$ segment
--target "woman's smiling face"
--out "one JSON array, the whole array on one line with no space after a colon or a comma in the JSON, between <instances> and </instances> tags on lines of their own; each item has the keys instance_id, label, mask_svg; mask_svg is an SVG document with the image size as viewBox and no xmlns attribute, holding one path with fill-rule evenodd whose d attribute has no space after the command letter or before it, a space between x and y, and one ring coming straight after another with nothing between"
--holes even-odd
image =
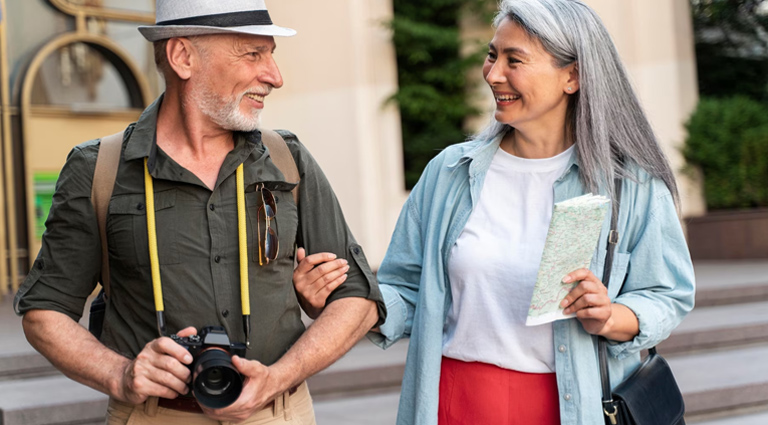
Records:
<instances>
[{"instance_id":1,"label":"woman's smiling face","mask_svg":"<svg viewBox=\"0 0 768 425\"><path fill-rule=\"evenodd\" d=\"M483 75L493 92L496 103L495 117L497 121L521 130L535 126L563 126L568 106L569 96L578 90L578 78L574 64L561 68L556 67L555 60L544 48L538 39L531 36L516 23L505 18L498 27L492 40L489 44L489 52L483 67Z\"/></svg>"}]
</instances>

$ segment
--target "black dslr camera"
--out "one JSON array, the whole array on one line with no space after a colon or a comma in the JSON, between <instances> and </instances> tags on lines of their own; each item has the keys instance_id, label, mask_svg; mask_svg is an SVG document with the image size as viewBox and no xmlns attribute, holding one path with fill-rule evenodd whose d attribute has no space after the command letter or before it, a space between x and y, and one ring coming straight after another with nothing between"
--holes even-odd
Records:
<instances>
[{"instance_id":1,"label":"black dslr camera","mask_svg":"<svg viewBox=\"0 0 768 425\"><path fill-rule=\"evenodd\" d=\"M215 326L208 326L201 329L200 334L182 338L174 334L170 337L176 342L186 348L193 355L193 362L188 366L192 374L192 388L198 403L206 407L216 409L227 407L237 400L242 390L243 378L232 363L231 356L236 355L244 358L246 351L246 345L242 343L231 343L223 327Z\"/></svg>"}]
</instances>

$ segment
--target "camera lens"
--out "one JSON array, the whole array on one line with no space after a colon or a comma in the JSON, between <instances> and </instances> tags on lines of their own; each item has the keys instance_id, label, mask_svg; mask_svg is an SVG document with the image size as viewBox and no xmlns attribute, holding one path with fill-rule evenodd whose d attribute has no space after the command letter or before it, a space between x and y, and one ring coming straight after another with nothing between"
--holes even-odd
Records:
<instances>
[{"instance_id":1,"label":"camera lens","mask_svg":"<svg viewBox=\"0 0 768 425\"><path fill-rule=\"evenodd\" d=\"M201 405L216 409L226 407L236 401L242 390L242 377L233 365L229 353L218 349L210 349L201 353L196 361L193 386L195 397Z\"/></svg>"}]
</instances>

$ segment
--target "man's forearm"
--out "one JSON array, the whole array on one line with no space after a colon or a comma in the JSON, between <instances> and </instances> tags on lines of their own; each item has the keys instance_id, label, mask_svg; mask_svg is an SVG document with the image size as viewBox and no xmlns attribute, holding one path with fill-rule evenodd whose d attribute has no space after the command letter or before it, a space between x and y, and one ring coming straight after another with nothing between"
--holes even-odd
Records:
<instances>
[{"instance_id":1,"label":"man's forearm","mask_svg":"<svg viewBox=\"0 0 768 425\"><path fill-rule=\"evenodd\" d=\"M286 389L299 383L329 366L341 357L375 325L378 319L378 312L375 302L361 298L343 298L328 304L318 318L284 356L270 368L277 373Z\"/></svg>"},{"instance_id":2,"label":"man's forearm","mask_svg":"<svg viewBox=\"0 0 768 425\"><path fill-rule=\"evenodd\" d=\"M103 345L85 329L66 315L54 311L44 310L32 310L25 314L23 320L23 328L29 342L36 349L56 367L71 379L114 397L121 398L119 382L124 370L131 361Z\"/></svg>"}]
</instances>

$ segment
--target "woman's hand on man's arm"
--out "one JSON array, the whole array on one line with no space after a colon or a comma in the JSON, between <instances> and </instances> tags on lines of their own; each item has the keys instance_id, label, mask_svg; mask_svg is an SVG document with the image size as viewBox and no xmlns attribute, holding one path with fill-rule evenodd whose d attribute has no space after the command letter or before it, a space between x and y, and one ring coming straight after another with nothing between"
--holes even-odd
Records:
<instances>
[{"instance_id":1,"label":"woman's hand on man's arm","mask_svg":"<svg viewBox=\"0 0 768 425\"><path fill-rule=\"evenodd\" d=\"M298 265L294 271L293 278L294 286L301 306L310 318L316 319L325 307L328 296L347 279L347 273L349 266L346 259L337 259L335 254L326 252L313 254L307 256L304 248L297 248L297 259Z\"/></svg>"}]
</instances>

